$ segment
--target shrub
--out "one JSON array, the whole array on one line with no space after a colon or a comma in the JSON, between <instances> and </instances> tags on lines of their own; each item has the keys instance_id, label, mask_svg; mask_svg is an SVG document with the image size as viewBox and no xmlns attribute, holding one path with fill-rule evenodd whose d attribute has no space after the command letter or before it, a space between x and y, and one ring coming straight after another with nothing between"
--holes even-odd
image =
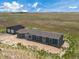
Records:
<instances>
[{"instance_id":1,"label":"shrub","mask_svg":"<svg viewBox=\"0 0 79 59\"><path fill-rule=\"evenodd\" d=\"M18 50L19 49L26 49L28 48L20 43L17 43Z\"/></svg>"}]
</instances>

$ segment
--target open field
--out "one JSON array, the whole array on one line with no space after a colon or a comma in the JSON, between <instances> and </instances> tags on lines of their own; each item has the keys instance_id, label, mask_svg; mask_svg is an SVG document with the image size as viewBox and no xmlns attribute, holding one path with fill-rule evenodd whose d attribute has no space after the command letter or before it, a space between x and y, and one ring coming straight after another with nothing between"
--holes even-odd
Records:
<instances>
[{"instance_id":1,"label":"open field","mask_svg":"<svg viewBox=\"0 0 79 59\"><path fill-rule=\"evenodd\" d=\"M0 32L4 32L5 31L5 27L8 26L16 24L21 24L25 26L27 27L25 28L37 28L41 30L49 31L62 32L65 34L68 39L67 42L69 40L71 46L67 52L63 57L66 59L69 59L67 58L71 59L75 59L75 58L79 59L79 13L38 13L40 14L36 13L32 14L34 13L0 13Z\"/></svg>"}]
</instances>

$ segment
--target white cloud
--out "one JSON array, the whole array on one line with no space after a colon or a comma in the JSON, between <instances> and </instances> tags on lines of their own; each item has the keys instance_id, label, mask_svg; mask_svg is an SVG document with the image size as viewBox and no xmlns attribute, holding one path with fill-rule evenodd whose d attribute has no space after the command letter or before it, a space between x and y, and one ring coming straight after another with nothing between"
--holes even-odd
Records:
<instances>
[{"instance_id":1,"label":"white cloud","mask_svg":"<svg viewBox=\"0 0 79 59\"><path fill-rule=\"evenodd\" d=\"M78 6L69 6L69 8L74 9L78 8Z\"/></svg>"},{"instance_id":2,"label":"white cloud","mask_svg":"<svg viewBox=\"0 0 79 59\"><path fill-rule=\"evenodd\" d=\"M7 10L5 11L16 12L23 12L21 11L26 12L28 11L23 9L24 5L20 4L15 1L11 2L13 3L7 2L2 3L2 6L0 6L0 9L3 9L4 11Z\"/></svg>"},{"instance_id":3,"label":"white cloud","mask_svg":"<svg viewBox=\"0 0 79 59\"><path fill-rule=\"evenodd\" d=\"M41 8L39 8L35 11L40 12Z\"/></svg>"},{"instance_id":4,"label":"white cloud","mask_svg":"<svg viewBox=\"0 0 79 59\"><path fill-rule=\"evenodd\" d=\"M28 10L22 10L22 12L28 12Z\"/></svg>"},{"instance_id":5,"label":"white cloud","mask_svg":"<svg viewBox=\"0 0 79 59\"><path fill-rule=\"evenodd\" d=\"M37 8L38 4L38 2L35 2L32 6L33 8Z\"/></svg>"},{"instance_id":6,"label":"white cloud","mask_svg":"<svg viewBox=\"0 0 79 59\"><path fill-rule=\"evenodd\" d=\"M58 2L51 4L47 5L49 6L45 5L42 4L43 7L41 7L41 11L46 12L79 12L79 0L75 1L75 0L72 1L72 0L65 1L67 0L62 0L59 2Z\"/></svg>"},{"instance_id":7,"label":"white cloud","mask_svg":"<svg viewBox=\"0 0 79 59\"><path fill-rule=\"evenodd\" d=\"M18 3L15 1L11 2L5 2L1 3L2 5L0 7L0 12L33 12L31 11L36 12L40 12L41 8L42 7L38 7L39 3L38 2L32 3L34 4L28 3L27 3L25 7L23 4Z\"/></svg>"},{"instance_id":8,"label":"white cloud","mask_svg":"<svg viewBox=\"0 0 79 59\"><path fill-rule=\"evenodd\" d=\"M22 8L24 6L20 4L15 1L11 2L13 3L5 2L3 4L3 8L6 9L7 8L8 9L12 9L16 10Z\"/></svg>"}]
</instances>

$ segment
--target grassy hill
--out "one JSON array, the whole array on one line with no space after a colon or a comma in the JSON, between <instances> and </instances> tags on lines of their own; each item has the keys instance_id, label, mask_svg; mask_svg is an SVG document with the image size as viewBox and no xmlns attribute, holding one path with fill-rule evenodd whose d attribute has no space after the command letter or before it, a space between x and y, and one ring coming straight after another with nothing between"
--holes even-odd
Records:
<instances>
[{"instance_id":1,"label":"grassy hill","mask_svg":"<svg viewBox=\"0 0 79 59\"><path fill-rule=\"evenodd\" d=\"M17 24L21 24L25 26L25 27L32 28L37 28L41 30L49 31L62 32L66 35L66 33L69 38L71 46L69 49L70 50L66 52L68 53L64 55L65 59L69 59L67 58L71 59L75 59L76 57L79 58L79 13L0 13L0 32L4 32L5 31L5 27L8 26Z\"/></svg>"}]
</instances>

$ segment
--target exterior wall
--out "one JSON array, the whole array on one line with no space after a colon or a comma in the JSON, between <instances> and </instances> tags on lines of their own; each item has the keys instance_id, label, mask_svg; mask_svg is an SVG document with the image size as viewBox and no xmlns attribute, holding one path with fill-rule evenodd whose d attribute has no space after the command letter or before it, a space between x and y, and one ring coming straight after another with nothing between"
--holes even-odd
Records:
<instances>
[{"instance_id":1,"label":"exterior wall","mask_svg":"<svg viewBox=\"0 0 79 59\"><path fill-rule=\"evenodd\" d=\"M57 47L58 43L58 39L54 39L50 38L48 40L49 42L48 43L49 45Z\"/></svg>"},{"instance_id":2,"label":"exterior wall","mask_svg":"<svg viewBox=\"0 0 79 59\"><path fill-rule=\"evenodd\" d=\"M6 33L11 34L17 34L16 31L20 29L23 29L24 27L20 25L18 25L14 26L6 27Z\"/></svg>"},{"instance_id":3,"label":"exterior wall","mask_svg":"<svg viewBox=\"0 0 79 59\"><path fill-rule=\"evenodd\" d=\"M39 36L39 42L42 42L42 38L43 37Z\"/></svg>"},{"instance_id":4,"label":"exterior wall","mask_svg":"<svg viewBox=\"0 0 79 59\"><path fill-rule=\"evenodd\" d=\"M37 40L37 36L36 35L32 35L32 40L35 41Z\"/></svg>"},{"instance_id":5,"label":"exterior wall","mask_svg":"<svg viewBox=\"0 0 79 59\"><path fill-rule=\"evenodd\" d=\"M48 38L46 38L46 44L50 45L48 44L50 44L50 39Z\"/></svg>"},{"instance_id":6,"label":"exterior wall","mask_svg":"<svg viewBox=\"0 0 79 59\"><path fill-rule=\"evenodd\" d=\"M61 46L63 43L63 37L59 38L61 39L56 39L44 37L39 36L35 35L31 35L26 33L27 34L17 34L17 37L26 39L27 40L35 41L40 43L49 45L57 47L61 47Z\"/></svg>"},{"instance_id":7,"label":"exterior wall","mask_svg":"<svg viewBox=\"0 0 79 59\"><path fill-rule=\"evenodd\" d=\"M16 31L10 28L6 28L6 33L11 34L16 34Z\"/></svg>"},{"instance_id":8,"label":"exterior wall","mask_svg":"<svg viewBox=\"0 0 79 59\"><path fill-rule=\"evenodd\" d=\"M25 33L25 39L29 40L30 39L29 34Z\"/></svg>"},{"instance_id":9,"label":"exterior wall","mask_svg":"<svg viewBox=\"0 0 79 59\"><path fill-rule=\"evenodd\" d=\"M29 35L28 38L28 40L33 40L32 37L32 35Z\"/></svg>"},{"instance_id":10,"label":"exterior wall","mask_svg":"<svg viewBox=\"0 0 79 59\"><path fill-rule=\"evenodd\" d=\"M17 38L20 38L25 39L25 35L23 34L17 34Z\"/></svg>"},{"instance_id":11,"label":"exterior wall","mask_svg":"<svg viewBox=\"0 0 79 59\"><path fill-rule=\"evenodd\" d=\"M26 33L21 33L23 34L19 33L18 32L17 37L22 38L28 40L32 40L32 35L30 35Z\"/></svg>"},{"instance_id":12,"label":"exterior wall","mask_svg":"<svg viewBox=\"0 0 79 59\"><path fill-rule=\"evenodd\" d=\"M60 47L64 42L63 37L64 36L61 36L59 42Z\"/></svg>"},{"instance_id":13,"label":"exterior wall","mask_svg":"<svg viewBox=\"0 0 79 59\"><path fill-rule=\"evenodd\" d=\"M9 28L6 28L6 32L9 33L11 32Z\"/></svg>"},{"instance_id":14,"label":"exterior wall","mask_svg":"<svg viewBox=\"0 0 79 59\"><path fill-rule=\"evenodd\" d=\"M42 37L42 43L46 44L46 38Z\"/></svg>"},{"instance_id":15,"label":"exterior wall","mask_svg":"<svg viewBox=\"0 0 79 59\"><path fill-rule=\"evenodd\" d=\"M40 36L34 35L33 34L31 39L34 41L38 42L42 42L42 37Z\"/></svg>"},{"instance_id":16,"label":"exterior wall","mask_svg":"<svg viewBox=\"0 0 79 59\"><path fill-rule=\"evenodd\" d=\"M17 33L14 31L16 30L11 29L10 32L13 34Z\"/></svg>"},{"instance_id":17,"label":"exterior wall","mask_svg":"<svg viewBox=\"0 0 79 59\"><path fill-rule=\"evenodd\" d=\"M36 41L39 42L40 40L39 36L36 36Z\"/></svg>"},{"instance_id":18,"label":"exterior wall","mask_svg":"<svg viewBox=\"0 0 79 59\"><path fill-rule=\"evenodd\" d=\"M18 34L17 32L17 38L21 38L21 34Z\"/></svg>"},{"instance_id":19,"label":"exterior wall","mask_svg":"<svg viewBox=\"0 0 79 59\"><path fill-rule=\"evenodd\" d=\"M7 32L10 33L11 32L10 29L7 29Z\"/></svg>"}]
</instances>

